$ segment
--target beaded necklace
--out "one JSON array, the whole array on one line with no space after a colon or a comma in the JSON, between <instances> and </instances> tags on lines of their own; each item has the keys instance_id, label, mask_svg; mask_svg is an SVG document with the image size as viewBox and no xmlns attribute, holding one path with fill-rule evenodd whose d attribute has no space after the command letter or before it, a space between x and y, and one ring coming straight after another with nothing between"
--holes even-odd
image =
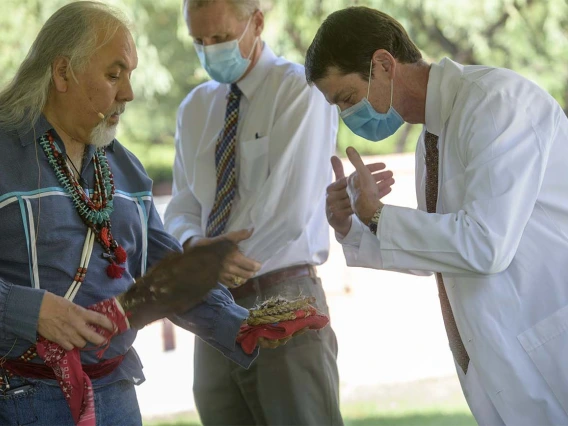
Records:
<instances>
[{"instance_id":1,"label":"beaded necklace","mask_svg":"<svg viewBox=\"0 0 568 426\"><path fill-rule=\"evenodd\" d=\"M106 270L108 276L112 278L120 278L125 269L119 265L125 263L127 256L126 251L117 243L112 234L110 216L113 211L113 200L115 189L113 177L106 156L104 148L96 148L93 158L95 180L92 195L88 195L66 163L64 155L55 143L50 130L41 136L39 142L47 157L50 164L54 170L59 182L70 196L75 207L84 224L88 227L95 239L99 242L103 249L103 257L110 263ZM82 284L86 273L88 263L81 262L74 280Z\"/></svg>"}]
</instances>

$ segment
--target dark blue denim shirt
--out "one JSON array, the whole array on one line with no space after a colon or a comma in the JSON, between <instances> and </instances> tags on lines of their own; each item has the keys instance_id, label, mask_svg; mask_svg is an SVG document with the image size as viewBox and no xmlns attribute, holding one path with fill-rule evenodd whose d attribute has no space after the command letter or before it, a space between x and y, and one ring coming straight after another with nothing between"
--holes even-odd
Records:
<instances>
[{"instance_id":1,"label":"dark blue denim shirt","mask_svg":"<svg viewBox=\"0 0 568 426\"><path fill-rule=\"evenodd\" d=\"M72 283L79 263L87 231L69 196L61 186L38 141L39 137L52 127L42 115L32 130L8 131L0 129L0 355L15 359L35 342L39 312L45 290L63 297ZM87 306L127 291L135 279L170 252L182 250L179 243L165 231L152 199L152 183L138 159L115 139L106 150L116 189L111 220L113 236L126 250L128 257L122 278L112 279L106 275L107 262L102 256L102 247L95 241L86 277L74 301L81 306ZM235 304L230 293L220 285L205 297L204 302L183 315L172 318L175 323L193 332L244 367L248 367L258 353L248 357L235 342L241 322L249 315L245 309ZM124 379L140 384L144 379L141 364L132 346L136 336L134 329L113 338L103 360L126 354L121 366L108 376L93 382L94 387ZM95 148L89 145L81 173L89 188L93 188L94 174L92 158ZM81 355L84 365L99 362L95 351L83 351ZM66 150L53 129L54 136L61 150ZM189 361L179 368L193 368Z\"/></svg>"}]
</instances>

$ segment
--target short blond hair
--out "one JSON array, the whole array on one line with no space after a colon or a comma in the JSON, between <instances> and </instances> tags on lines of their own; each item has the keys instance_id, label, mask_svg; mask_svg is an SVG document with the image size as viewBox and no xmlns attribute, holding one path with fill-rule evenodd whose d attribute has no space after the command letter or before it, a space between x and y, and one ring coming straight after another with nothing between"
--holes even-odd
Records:
<instances>
[{"instance_id":1,"label":"short blond hair","mask_svg":"<svg viewBox=\"0 0 568 426\"><path fill-rule=\"evenodd\" d=\"M248 17L252 15L255 11L260 9L260 0L184 0L184 9L188 7L189 11L199 9L217 1L224 1L230 5L233 9L238 19L243 19Z\"/></svg>"}]
</instances>

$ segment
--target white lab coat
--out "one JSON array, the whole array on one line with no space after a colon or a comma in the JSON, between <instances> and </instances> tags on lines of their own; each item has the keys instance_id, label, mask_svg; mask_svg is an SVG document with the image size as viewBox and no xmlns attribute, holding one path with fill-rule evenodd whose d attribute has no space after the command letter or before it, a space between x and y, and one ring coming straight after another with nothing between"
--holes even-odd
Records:
<instances>
[{"instance_id":1,"label":"white lab coat","mask_svg":"<svg viewBox=\"0 0 568 426\"><path fill-rule=\"evenodd\" d=\"M357 219L342 242L348 265L403 271L413 270L442 272L446 289L462 339L471 359L467 376L457 367L466 398L479 424L536 425L568 423L568 120L557 102L538 86L509 70L478 66L462 66L446 58L441 63L432 65L427 89L426 129L439 136L439 194L436 214L426 214L424 144L422 135L416 152L416 184L419 210L387 205L381 215L376 238Z\"/></svg>"}]
</instances>

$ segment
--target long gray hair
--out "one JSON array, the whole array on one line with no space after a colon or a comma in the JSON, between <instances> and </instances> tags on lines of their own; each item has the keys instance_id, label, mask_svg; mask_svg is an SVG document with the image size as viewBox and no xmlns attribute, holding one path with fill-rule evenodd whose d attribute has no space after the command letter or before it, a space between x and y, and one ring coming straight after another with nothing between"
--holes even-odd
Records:
<instances>
[{"instance_id":1,"label":"long gray hair","mask_svg":"<svg viewBox=\"0 0 568 426\"><path fill-rule=\"evenodd\" d=\"M57 57L68 57L71 74L84 70L95 51L112 39L116 32L121 28L129 29L130 25L126 18L117 10L102 3L90 1L80 1L66 5L54 13L43 26L11 82L0 93L0 127L11 130L20 128L31 129L39 117L47 101L52 81L52 64Z\"/></svg>"}]
</instances>

